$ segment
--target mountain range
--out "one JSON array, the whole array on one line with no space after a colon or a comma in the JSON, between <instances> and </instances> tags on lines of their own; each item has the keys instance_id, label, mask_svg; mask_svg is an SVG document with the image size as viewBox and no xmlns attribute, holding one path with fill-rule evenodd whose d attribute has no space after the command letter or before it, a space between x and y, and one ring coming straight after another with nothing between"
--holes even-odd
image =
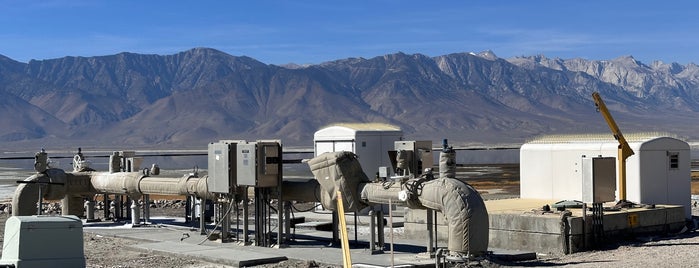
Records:
<instances>
[{"instance_id":1,"label":"mountain range","mask_svg":"<svg viewBox=\"0 0 699 268\"><path fill-rule=\"evenodd\" d=\"M519 144L540 135L600 132L610 132L601 115L596 112L591 94L596 91L600 93L623 132L666 132L691 140L699 138L695 126L699 117L699 65L656 62L645 64L627 56L606 60L548 58L542 55L503 59L488 51L477 53L459 53L430 57L420 54L397 53L371 58L350 58L310 65L269 65L246 56L233 56L211 48L196 48L172 55L149 55L129 53L94 57L67 57L22 63L0 55L0 145L6 148L33 146L65 148L75 146L143 148L203 148L210 142L222 139L281 139L285 145L312 146L313 132L327 125L340 122L381 122L399 126L408 140L432 139L436 145L445 137L455 144Z\"/></svg>"}]
</instances>

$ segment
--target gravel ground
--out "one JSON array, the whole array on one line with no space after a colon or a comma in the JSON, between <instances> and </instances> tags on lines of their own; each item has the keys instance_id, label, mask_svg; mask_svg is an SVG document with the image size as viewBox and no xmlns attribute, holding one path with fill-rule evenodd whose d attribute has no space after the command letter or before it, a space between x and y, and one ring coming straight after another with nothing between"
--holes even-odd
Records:
<instances>
[{"instance_id":1,"label":"gravel ground","mask_svg":"<svg viewBox=\"0 0 699 268\"><path fill-rule=\"evenodd\" d=\"M540 255L537 260L519 262L485 261L480 265L484 267L530 267L549 266L572 267L699 267L699 258L694 257L699 250L699 232L689 231L681 234L650 237L641 237L631 241L612 242L602 249L560 256L552 256ZM154 252L138 252L128 247L139 242L136 241L112 237L106 237L84 232L84 247L87 267L117 267L121 268L136 267L231 267L194 259L162 254ZM281 263L258 266L263 267L334 267L316 263L312 261L300 261L290 260ZM168 216L176 215L181 216L182 210L176 207L160 207L150 209L153 216L163 215ZM3 210L0 204L0 229L4 230L5 221L8 217L7 210ZM693 209L693 215L699 215L699 211L695 205ZM4 233L0 231L0 243Z\"/></svg>"},{"instance_id":2,"label":"gravel ground","mask_svg":"<svg viewBox=\"0 0 699 268\"><path fill-rule=\"evenodd\" d=\"M538 260L514 263L500 262L490 263L483 266L490 267L534 267L545 266L568 267L699 267L699 258L694 257L699 250L699 233L691 232L679 235L664 237L646 237L633 241L629 241L613 244L604 249L577 253L561 256L539 256Z\"/></svg>"},{"instance_id":3,"label":"gravel ground","mask_svg":"<svg viewBox=\"0 0 699 268\"><path fill-rule=\"evenodd\" d=\"M133 250L130 246L139 243L138 241L114 237L106 237L88 232L84 232L84 250L86 261L86 266L92 268L135 268L139 267L160 268L178 267L189 268L197 267L208 268L214 268L233 267L230 266L206 262L201 260L181 257L153 252L145 252ZM278 263L258 266L255 267L272 268L293 267L300 268L323 267L331 268L334 266L320 265L312 261L303 261L289 260ZM182 216L183 208L169 206L165 207L150 208L152 216ZM5 223L9 215L9 209L5 209L8 204L0 204L0 239L0 243L3 243ZM46 207L52 208L56 208L58 204L52 204ZM103 215L103 211L97 211L96 215Z\"/></svg>"}]
</instances>

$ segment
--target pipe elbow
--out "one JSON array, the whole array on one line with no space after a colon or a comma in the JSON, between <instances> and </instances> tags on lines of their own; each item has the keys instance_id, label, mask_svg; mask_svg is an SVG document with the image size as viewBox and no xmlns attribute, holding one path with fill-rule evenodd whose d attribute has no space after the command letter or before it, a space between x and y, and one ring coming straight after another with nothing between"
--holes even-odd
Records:
<instances>
[{"instance_id":1,"label":"pipe elbow","mask_svg":"<svg viewBox=\"0 0 699 268\"><path fill-rule=\"evenodd\" d=\"M479 193L469 185L459 180L450 178L441 178L434 180L425 182L422 188L422 192L418 198L425 207L441 211L444 215L449 225L449 240L448 249L454 253L463 254L470 256L483 256L487 251L489 240L489 220L487 210L484 202Z\"/></svg>"},{"instance_id":2,"label":"pipe elbow","mask_svg":"<svg viewBox=\"0 0 699 268\"><path fill-rule=\"evenodd\" d=\"M38 190L39 184L20 183L17 187L13 196L12 201L12 216L27 216L36 214L36 203L39 198ZM47 180L46 175L40 173L30 176L23 181L30 182L36 182L42 180Z\"/></svg>"}]
</instances>

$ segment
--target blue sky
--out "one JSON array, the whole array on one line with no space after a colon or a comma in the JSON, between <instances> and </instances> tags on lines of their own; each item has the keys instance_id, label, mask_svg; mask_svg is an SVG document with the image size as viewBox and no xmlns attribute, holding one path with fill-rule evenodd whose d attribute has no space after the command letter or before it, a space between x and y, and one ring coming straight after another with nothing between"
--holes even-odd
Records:
<instances>
[{"instance_id":1,"label":"blue sky","mask_svg":"<svg viewBox=\"0 0 699 268\"><path fill-rule=\"evenodd\" d=\"M0 54L22 62L71 56L97 56L128 52L167 55L198 47L211 47L235 56L248 56L268 64L315 63L352 57L369 58L399 52L437 56L452 53L490 51L503 58L543 54L550 57L603 60L630 55L645 63L660 60L666 62L699 63L699 2L695 1L391 1L202 1L120 1L56 0L38 1L0 0Z\"/></svg>"}]
</instances>

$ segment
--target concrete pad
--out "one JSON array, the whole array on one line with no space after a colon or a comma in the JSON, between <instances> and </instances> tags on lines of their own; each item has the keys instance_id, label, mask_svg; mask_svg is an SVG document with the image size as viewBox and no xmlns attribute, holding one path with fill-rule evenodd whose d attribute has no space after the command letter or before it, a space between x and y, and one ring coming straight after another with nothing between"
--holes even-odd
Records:
<instances>
[{"instance_id":1,"label":"concrete pad","mask_svg":"<svg viewBox=\"0 0 699 268\"><path fill-rule=\"evenodd\" d=\"M554 204L555 200L531 199L502 199L485 201L489 216L489 246L498 248L524 250L556 254L571 253L586 250L586 246L590 246L592 234L592 212L584 212L581 208L567 208L571 215L564 218L562 213L557 211L543 212L542 206ZM616 236L621 237L632 235L645 235L649 233L678 232L685 224L683 207L676 205L657 205L653 207L644 207L615 210L605 210L603 221L605 236L611 238ZM405 233L411 238L426 238L425 213L412 211L405 216ZM437 233L438 241L443 242L447 241L448 226L438 225ZM612 207L614 202L604 204L607 208Z\"/></svg>"},{"instance_id":2,"label":"concrete pad","mask_svg":"<svg viewBox=\"0 0 699 268\"><path fill-rule=\"evenodd\" d=\"M310 221L312 222L308 222L300 223L295 225L295 228L300 229L309 229L323 231L331 231L332 229L332 222L331 222L330 222Z\"/></svg>"},{"instance_id":3,"label":"concrete pad","mask_svg":"<svg viewBox=\"0 0 699 268\"><path fill-rule=\"evenodd\" d=\"M189 256L215 263L220 263L237 267L245 267L280 262L288 259L287 257L276 254L261 253L261 252L249 250L240 250L233 248L224 248L190 244L175 242L164 241L164 242L149 243L131 246L134 248L148 250L169 254L176 254Z\"/></svg>"},{"instance_id":4,"label":"concrete pad","mask_svg":"<svg viewBox=\"0 0 699 268\"><path fill-rule=\"evenodd\" d=\"M516 212L520 213L526 211L537 210L541 209L545 205L550 205L560 200L536 199L521 199L517 198L515 199L486 200L485 204L489 214L499 213Z\"/></svg>"}]
</instances>

